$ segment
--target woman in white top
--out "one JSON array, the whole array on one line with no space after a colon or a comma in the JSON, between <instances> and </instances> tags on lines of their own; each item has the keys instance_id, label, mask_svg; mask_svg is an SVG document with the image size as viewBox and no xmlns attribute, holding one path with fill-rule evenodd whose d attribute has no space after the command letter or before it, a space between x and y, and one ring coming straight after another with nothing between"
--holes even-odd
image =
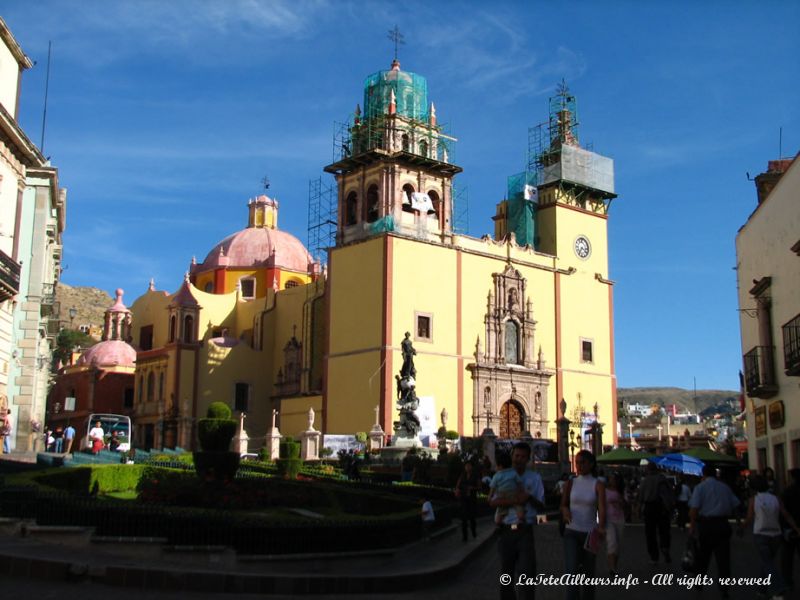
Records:
<instances>
[{"instance_id":1,"label":"woman in white top","mask_svg":"<svg viewBox=\"0 0 800 600\"><path fill-rule=\"evenodd\" d=\"M769 491L768 481L762 475L755 475L751 481L751 487L757 492L749 501L747 517L742 525L742 530L748 523L753 522L753 535L761 564L761 576L771 575L771 582L769 589L765 586L762 591L771 594L772 600L782 600L784 592L788 590L780 570L776 568L775 558L781 546L782 540L782 529L780 523L780 515L787 521L796 532L800 532L793 518L785 509L780 499Z\"/></svg>"},{"instance_id":2,"label":"woman in white top","mask_svg":"<svg viewBox=\"0 0 800 600\"><path fill-rule=\"evenodd\" d=\"M605 536L606 510L604 484L594 476L596 462L593 454L587 450L582 450L575 457L577 476L568 482L561 503L562 518L566 524L564 535L565 572L569 574L582 574L592 578L595 568L595 553L584 548L592 530L597 529L597 533L601 538ZM594 586L567 586L567 600L592 600L594 596Z\"/></svg>"}]
</instances>

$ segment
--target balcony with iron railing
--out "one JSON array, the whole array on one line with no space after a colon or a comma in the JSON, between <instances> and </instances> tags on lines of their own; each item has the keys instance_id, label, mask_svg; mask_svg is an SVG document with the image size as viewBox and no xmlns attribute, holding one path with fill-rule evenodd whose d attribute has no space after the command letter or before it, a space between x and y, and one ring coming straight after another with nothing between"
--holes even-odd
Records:
<instances>
[{"instance_id":1,"label":"balcony with iron railing","mask_svg":"<svg viewBox=\"0 0 800 600\"><path fill-rule=\"evenodd\" d=\"M775 377L773 348L766 346L757 346L744 355L745 383L747 394L751 397L767 399L774 396L779 392Z\"/></svg>"},{"instance_id":2,"label":"balcony with iron railing","mask_svg":"<svg viewBox=\"0 0 800 600\"><path fill-rule=\"evenodd\" d=\"M783 335L783 344L785 367L785 373L789 376L796 376L800 375L800 315L798 315L782 327Z\"/></svg>"},{"instance_id":3,"label":"balcony with iron railing","mask_svg":"<svg viewBox=\"0 0 800 600\"><path fill-rule=\"evenodd\" d=\"M0 251L0 302L13 297L19 292L21 268L20 264L2 251Z\"/></svg>"}]
</instances>

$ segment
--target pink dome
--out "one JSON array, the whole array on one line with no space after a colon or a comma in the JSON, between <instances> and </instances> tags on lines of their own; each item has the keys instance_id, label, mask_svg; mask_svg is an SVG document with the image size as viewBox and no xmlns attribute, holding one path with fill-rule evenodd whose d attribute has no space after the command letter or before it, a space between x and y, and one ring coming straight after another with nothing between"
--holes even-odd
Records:
<instances>
[{"instance_id":1,"label":"pink dome","mask_svg":"<svg viewBox=\"0 0 800 600\"><path fill-rule=\"evenodd\" d=\"M136 351L132 346L125 342L118 340L107 340L98 343L84 351L75 364L80 366L85 365L97 367L122 366L127 366L131 367L135 366L136 356Z\"/></svg>"},{"instance_id":2,"label":"pink dome","mask_svg":"<svg viewBox=\"0 0 800 600\"><path fill-rule=\"evenodd\" d=\"M204 262L199 267L199 271L222 266L229 267L258 267L262 266L289 270L306 273L314 260L301 241L291 234L279 230L260 227L249 227L229 236L217 244L208 254Z\"/></svg>"}]
</instances>

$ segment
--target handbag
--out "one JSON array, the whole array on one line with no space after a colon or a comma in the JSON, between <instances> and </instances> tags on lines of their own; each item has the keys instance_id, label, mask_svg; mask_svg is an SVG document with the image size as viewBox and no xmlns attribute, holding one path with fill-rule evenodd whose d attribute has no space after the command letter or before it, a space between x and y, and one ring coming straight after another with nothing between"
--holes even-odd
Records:
<instances>
[{"instance_id":1,"label":"handbag","mask_svg":"<svg viewBox=\"0 0 800 600\"><path fill-rule=\"evenodd\" d=\"M600 537L599 529L596 527L587 533L586 540L584 545L584 549L596 555L601 546L602 542L601 535Z\"/></svg>"},{"instance_id":2,"label":"handbag","mask_svg":"<svg viewBox=\"0 0 800 600\"><path fill-rule=\"evenodd\" d=\"M690 535L687 540L686 550L685 551L681 561L681 565L684 571L691 573L697 573L697 567L698 542L696 537Z\"/></svg>"}]
</instances>

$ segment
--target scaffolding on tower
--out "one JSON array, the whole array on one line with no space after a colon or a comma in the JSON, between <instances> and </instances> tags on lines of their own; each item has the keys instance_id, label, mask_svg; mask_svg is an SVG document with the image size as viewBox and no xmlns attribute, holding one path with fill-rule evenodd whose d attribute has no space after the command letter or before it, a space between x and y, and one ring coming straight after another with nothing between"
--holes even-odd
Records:
<instances>
[{"instance_id":1,"label":"scaffolding on tower","mask_svg":"<svg viewBox=\"0 0 800 600\"><path fill-rule=\"evenodd\" d=\"M327 250L335 245L336 228L337 224L336 187L334 182L328 183L328 178L319 177L309 181L308 221L307 238L307 247L313 258L322 265L327 264Z\"/></svg>"}]
</instances>

